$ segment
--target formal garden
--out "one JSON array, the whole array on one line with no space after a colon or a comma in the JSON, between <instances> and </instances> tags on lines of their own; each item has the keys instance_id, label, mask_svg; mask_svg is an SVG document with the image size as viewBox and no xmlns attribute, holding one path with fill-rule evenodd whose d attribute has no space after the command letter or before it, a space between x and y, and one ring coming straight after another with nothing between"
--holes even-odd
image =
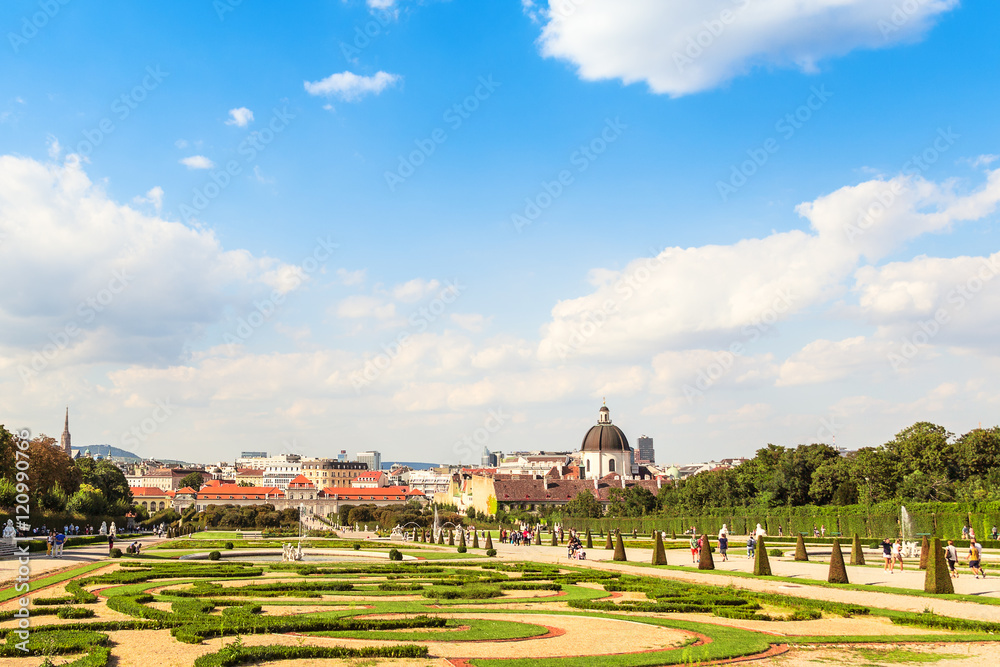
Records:
<instances>
[{"instance_id":1,"label":"formal garden","mask_svg":"<svg viewBox=\"0 0 1000 667\"><path fill-rule=\"evenodd\" d=\"M974 614L933 613L941 598L966 603L970 595L917 599L913 611L834 601L789 590L781 593L674 577L709 574L689 565L654 565L660 546L654 538L651 561L568 561L562 547L501 548L499 558L488 544L434 543L389 544L382 540L315 539L320 555L297 563L259 557L259 540L239 540L235 533L216 532L165 541L137 556L106 559L62 569L33 584L29 637L18 634L19 593L12 587L0 589L0 664L27 667L64 664L78 667L160 665L325 664L334 659L350 665L453 665L558 667L582 664L613 667L699 663L753 656L776 660L793 654L860 664L930 662L995 653L1000 622L974 618ZM617 534L610 555L651 545L650 538L623 539ZM1000 612L994 596L976 607ZM762 582L769 573L754 572L746 575ZM773 560L794 554L781 548Z\"/></svg>"}]
</instances>

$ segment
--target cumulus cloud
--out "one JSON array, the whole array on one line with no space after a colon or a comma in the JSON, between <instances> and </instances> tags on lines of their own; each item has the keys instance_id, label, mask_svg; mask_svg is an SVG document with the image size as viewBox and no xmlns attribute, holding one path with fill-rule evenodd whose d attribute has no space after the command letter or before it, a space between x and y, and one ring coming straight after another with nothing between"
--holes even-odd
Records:
<instances>
[{"instance_id":1,"label":"cumulus cloud","mask_svg":"<svg viewBox=\"0 0 1000 667\"><path fill-rule=\"evenodd\" d=\"M157 212L161 211L164 192L161 186L154 186L144 195L136 196L133 200L134 203L141 204L149 204L153 206Z\"/></svg>"},{"instance_id":2,"label":"cumulus cloud","mask_svg":"<svg viewBox=\"0 0 1000 667\"><path fill-rule=\"evenodd\" d=\"M214 168L214 162L205 156L199 155L195 155L180 159L180 163L192 170L202 170Z\"/></svg>"},{"instance_id":3,"label":"cumulus cloud","mask_svg":"<svg viewBox=\"0 0 1000 667\"><path fill-rule=\"evenodd\" d=\"M344 101L353 102L371 94L377 95L390 86L394 85L402 78L398 75L380 71L371 76L358 75L349 71L333 74L319 81L312 82L304 81L304 88L310 95L330 97L336 97Z\"/></svg>"},{"instance_id":4,"label":"cumulus cloud","mask_svg":"<svg viewBox=\"0 0 1000 667\"><path fill-rule=\"evenodd\" d=\"M235 126L243 128L247 127L254 119L254 115L252 111L245 107L230 109L229 114L230 118L224 122L227 125Z\"/></svg>"},{"instance_id":5,"label":"cumulus cloud","mask_svg":"<svg viewBox=\"0 0 1000 667\"><path fill-rule=\"evenodd\" d=\"M848 293L850 278L864 258L877 259L923 234L946 231L955 223L982 218L995 210L1000 197L1000 170L988 173L982 186L963 193L956 182L935 183L911 176L875 179L843 188L798 206L795 210L810 223L811 231L794 230L725 245L665 249L653 257L637 259L619 271L590 272L595 289L584 296L561 301L553 307L551 320L543 326L538 355L549 360L602 357L621 358L667 349L678 350L710 345L727 348L734 343L747 344L774 333L775 324L796 313ZM862 283L862 306L872 297ZM861 272L858 280L867 281L869 273ZM879 200L887 192L892 199Z\"/></svg>"},{"instance_id":6,"label":"cumulus cloud","mask_svg":"<svg viewBox=\"0 0 1000 667\"><path fill-rule=\"evenodd\" d=\"M480 333L488 326L492 318L487 318L481 314L473 313L464 314L456 313L452 313L449 318L456 324L463 329L475 333Z\"/></svg>"},{"instance_id":7,"label":"cumulus cloud","mask_svg":"<svg viewBox=\"0 0 1000 667\"><path fill-rule=\"evenodd\" d=\"M942 14L958 6L958 0L929 0L911 3L904 12L898 0L840 0L836 2L803 2L794 0L700 0L696 2L664 2L660 0L634 0L624 3L613 0L570 0L566 2L550 2L540 40L542 54L571 62L585 80L619 79L627 83L646 82L653 92L677 96L708 90L759 67L779 67L813 71L819 61L858 49L880 48L920 38ZM527 14L537 16L533 2L521 2Z\"/></svg>"},{"instance_id":8,"label":"cumulus cloud","mask_svg":"<svg viewBox=\"0 0 1000 667\"><path fill-rule=\"evenodd\" d=\"M226 250L211 230L190 227L149 215L110 199L104 190L90 181L79 162L45 163L24 157L0 156L0 236L7 238L0 246L0 284L20 286L0 292L0 340L11 356L26 357L50 341L49 333L65 342L57 363L112 361L162 364L177 359L188 340L224 318L226 310L249 311L254 299L269 292L279 276L294 268L270 258L256 257L246 250ZM141 199L157 204L163 192L155 187Z\"/></svg>"}]
</instances>

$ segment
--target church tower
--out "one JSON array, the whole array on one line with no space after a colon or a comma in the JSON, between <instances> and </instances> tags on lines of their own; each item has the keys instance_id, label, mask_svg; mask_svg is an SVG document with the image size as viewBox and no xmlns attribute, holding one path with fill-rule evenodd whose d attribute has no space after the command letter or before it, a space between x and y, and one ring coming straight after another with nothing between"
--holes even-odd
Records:
<instances>
[{"instance_id":1,"label":"church tower","mask_svg":"<svg viewBox=\"0 0 1000 667\"><path fill-rule=\"evenodd\" d=\"M68 425L68 406L66 412L64 430L60 439L60 448L72 459L71 438Z\"/></svg>"}]
</instances>

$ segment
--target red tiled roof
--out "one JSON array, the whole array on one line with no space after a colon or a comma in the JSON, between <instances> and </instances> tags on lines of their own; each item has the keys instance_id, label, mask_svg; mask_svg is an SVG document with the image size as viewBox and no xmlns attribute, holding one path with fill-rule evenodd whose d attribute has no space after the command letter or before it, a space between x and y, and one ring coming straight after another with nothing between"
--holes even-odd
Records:
<instances>
[{"instance_id":1,"label":"red tiled roof","mask_svg":"<svg viewBox=\"0 0 1000 667\"><path fill-rule=\"evenodd\" d=\"M249 487L234 485L222 485L215 487L203 489L197 493L198 500L243 500L280 498L284 497L284 493L278 487Z\"/></svg>"},{"instance_id":2,"label":"red tiled roof","mask_svg":"<svg viewBox=\"0 0 1000 667\"><path fill-rule=\"evenodd\" d=\"M421 491L412 490L405 486L398 486L394 487L365 488L345 487L327 487L323 489L323 494L328 497L336 496L341 499L347 499L360 501L393 500L405 501L409 497L424 495Z\"/></svg>"},{"instance_id":3,"label":"red tiled roof","mask_svg":"<svg viewBox=\"0 0 1000 667\"><path fill-rule=\"evenodd\" d=\"M300 487L312 487L314 486L310 480L301 474L289 482L289 486Z\"/></svg>"},{"instance_id":4,"label":"red tiled roof","mask_svg":"<svg viewBox=\"0 0 1000 667\"><path fill-rule=\"evenodd\" d=\"M142 496L166 496L167 492L160 488L154 487L133 487L131 490L133 497Z\"/></svg>"}]
</instances>

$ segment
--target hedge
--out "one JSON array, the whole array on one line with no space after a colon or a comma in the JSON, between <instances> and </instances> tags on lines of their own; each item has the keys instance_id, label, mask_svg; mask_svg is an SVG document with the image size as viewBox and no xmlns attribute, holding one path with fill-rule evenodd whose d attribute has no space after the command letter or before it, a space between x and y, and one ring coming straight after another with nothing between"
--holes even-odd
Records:
<instances>
[{"instance_id":1,"label":"hedge","mask_svg":"<svg viewBox=\"0 0 1000 667\"><path fill-rule=\"evenodd\" d=\"M379 647L347 648L343 647L295 646L276 645L256 646L246 646L230 644L218 652L205 655L195 660L194 667L230 667L247 664L258 664L264 662L280 660L311 659L380 658L427 658L429 649L425 646L407 645Z\"/></svg>"}]
</instances>

